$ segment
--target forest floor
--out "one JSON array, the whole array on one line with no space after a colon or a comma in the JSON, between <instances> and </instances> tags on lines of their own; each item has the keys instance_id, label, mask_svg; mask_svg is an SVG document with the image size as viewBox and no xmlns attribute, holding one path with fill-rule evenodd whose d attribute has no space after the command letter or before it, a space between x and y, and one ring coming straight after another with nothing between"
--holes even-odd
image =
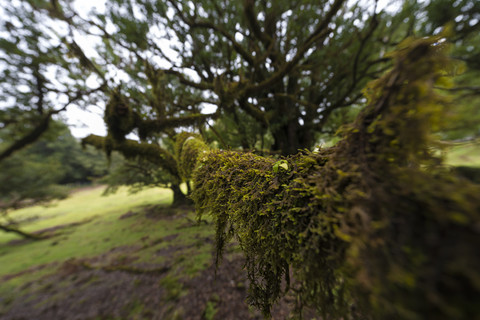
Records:
<instances>
[{"instance_id":1,"label":"forest floor","mask_svg":"<svg viewBox=\"0 0 480 320\"><path fill-rule=\"evenodd\" d=\"M113 195L101 197L102 187L79 191L50 207L33 207L14 212L13 218L21 221L20 225L25 231L49 234L49 239L38 241L24 240L12 234L0 233L0 319L168 319L262 319L261 313L247 306L246 301L248 284L243 267L243 257L235 245L230 245L217 271L214 265L214 225L208 220L197 221L192 207L170 208L171 195L167 189L150 189L130 196L124 189ZM286 298L273 309L273 319L288 319L292 303Z\"/></svg>"}]
</instances>

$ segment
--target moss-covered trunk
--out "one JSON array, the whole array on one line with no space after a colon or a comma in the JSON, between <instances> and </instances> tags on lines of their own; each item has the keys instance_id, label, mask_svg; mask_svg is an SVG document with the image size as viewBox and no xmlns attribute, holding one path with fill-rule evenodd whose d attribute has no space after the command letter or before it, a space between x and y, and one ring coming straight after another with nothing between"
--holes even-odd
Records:
<instances>
[{"instance_id":1,"label":"moss-covered trunk","mask_svg":"<svg viewBox=\"0 0 480 320\"><path fill-rule=\"evenodd\" d=\"M171 184L170 188L173 192L173 199L172 206L176 207L179 206L185 205L192 204L192 202L182 191L179 184Z\"/></svg>"}]
</instances>

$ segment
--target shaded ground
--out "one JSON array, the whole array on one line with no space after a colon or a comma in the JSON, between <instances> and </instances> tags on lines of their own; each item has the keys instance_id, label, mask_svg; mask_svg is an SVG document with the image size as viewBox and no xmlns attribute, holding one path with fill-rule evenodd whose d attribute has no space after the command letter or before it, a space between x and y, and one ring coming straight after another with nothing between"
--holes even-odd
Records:
<instances>
[{"instance_id":1,"label":"shaded ground","mask_svg":"<svg viewBox=\"0 0 480 320\"><path fill-rule=\"evenodd\" d=\"M245 302L248 284L242 269L243 258L232 246L216 274L212 259L213 243L213 225L196 224L189 213L191 208L181 208L174 211L165 207L152 206L141 212L127 212L119 217L119 220L131 219L132 227L147 219L165 222L175 220L179 222L175 233L157 239L146 235L139 242L132 245L116 247L98 256L80 259L70 259L66 261L40 266L2 277L1 282L36 274L33 280L24 282L10 293L0 296L0 319L49 319L240 319L263 319L258 312L249 308ZM273 319L288 319L290 304L285 300L276 307L273 313ZM184 237L188 233L192 237ZM204 231L211 230L210 234Z\"/></svg>"}]
</instances>

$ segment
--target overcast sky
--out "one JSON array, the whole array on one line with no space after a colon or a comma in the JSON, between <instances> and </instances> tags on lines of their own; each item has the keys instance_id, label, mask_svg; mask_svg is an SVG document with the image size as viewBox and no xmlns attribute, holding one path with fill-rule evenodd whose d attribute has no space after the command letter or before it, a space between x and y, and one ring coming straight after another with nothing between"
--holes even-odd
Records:
<instances>
[{"instance_id":1,"label":"overcast sky","mask_svg":"<svg viewBox=\"0 0 480 320\"><path fill-rule=\"evenodd\" d=\"M105 136L107 132L105 124L103 120L103 110L99 106L95 107L95 106L90 107L88 111L83 110L73 105L66 110L65 116L71 129L72 135L78 138L83 138L90 134L95 134ZM79 14L86 17L91 9L95 7L97 11L104 12L105 8L105 0L78 0L73 3L74 7ZM88 54L88 50L93 50L93 45L86 40L78 39L79 44Z\"/></svg>"}]
</instances>

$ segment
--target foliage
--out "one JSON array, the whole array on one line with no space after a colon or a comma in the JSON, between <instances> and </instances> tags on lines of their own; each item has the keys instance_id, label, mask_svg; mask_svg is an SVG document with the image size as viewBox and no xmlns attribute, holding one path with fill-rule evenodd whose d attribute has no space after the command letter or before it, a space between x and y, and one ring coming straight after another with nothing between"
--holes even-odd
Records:
<instances>
[{"instance_id":1,"label":"foliage","mask_svg":"<svg viewBox=\"0 0 480 320\"><path fill-rule=\"evenodd\" d=\"M480 290L477 280L480 263L475 253L480 241L475 225L479 222L480 204L478 200L479 186L448 174L430 148L434 139L430 130L439 128L447 110L445 100L432 86L443 82L455 67L445 56L445 45L441 36L428 39L406 40L392 55L396 64L387 74L367 87L368 107L361 112L352 126L344 130L343 138L335 147L312 153L307 151L281 160L229 151L212 151L199 158L194 175L195 188L192 196L201 215L211 213L216 225L217 262L227 241L233 237L238 240L247 258L246 267L250 281L250 302L268 315L272 304L285 293L281 285L283 280L292 285L299 305L312 305L326 318L419 319L429 317L440 319L470 319L478 313L477 301Z\"/></svg>"},{"instance_id":2,"label":"foliage","mask_svg":"<svg viewBox=\"0 0 480 320\"><path fill-rule=\"evenodd\" d=\"M83 152L79 142L71 135L67 126L61 122L52 120L47 131L35 142L16 152L0 162L0 212L2 216L0 223L0 230L8 232L14 232L25 237L36 238L40 237L26 233L16 228L17 222L9 216L9 211L26 206L41 204L48 205L53 199L65 198L68 194L69 188L66 184L82 184L91 183L92 179L101 177L107 173L107 168L102 154L91 149ZM11 143L11 138L0 133L0 148Z\"/></svg>"},{"instance_id":3,"label":"foliage","mask_svg":"<svg viewBox=\"0 0 480 320\"><path fill-rule=\"evenodd\" d=\"M9 141L9 145L3 145L0 154L0 161L34 142L48 130L52 122L52 117L64 111L72 104L83 107L90 102L94 102L98 91L102 89L102 84L95 88L85 85L89 74L77 64L75 60L70 57L67 42L73 40L64 34L65 23L57 24L45 23L45 17L39 15L34 6L29 5L24 1L8 4L2 0L0 10L2 17L2 22L0 26L0 60L2 64L0 68L0 129L3 137Z\"/></svg>"},{"instance_id":4,"label":"foliage","mask_svg":"<svg viewBox=\"0 0 480 320\"><path fill-rule=\"evenodd\" d=\"M122 186L128 186L131 192L135 193L144 189L144 188L159 187L167 187L172 179L167 171L166 173L161 167L141 158L128 160L122 159L118 159L115 164L111 165L111 169L108 175L103 178L101 182L106 183L108 186L105 192L107 194L116 192Z\"/></svg>"}]
</instances>

